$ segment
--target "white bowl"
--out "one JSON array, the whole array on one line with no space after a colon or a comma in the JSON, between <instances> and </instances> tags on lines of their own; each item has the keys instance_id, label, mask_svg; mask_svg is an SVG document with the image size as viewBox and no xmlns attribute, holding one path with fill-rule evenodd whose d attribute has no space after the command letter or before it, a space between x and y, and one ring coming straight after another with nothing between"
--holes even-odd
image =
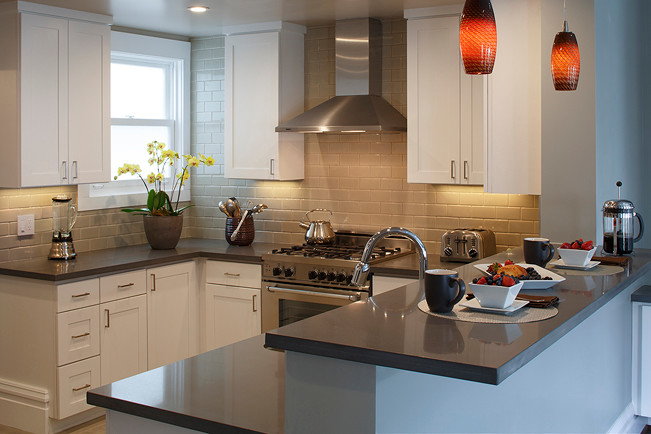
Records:
<instances>
[{"instance_id":1,"label":"white bowl","mask_svg":"<svg viewBox=\"0 0 651 434\"><path fill-rule=\"evenodd\" d=\"M593 247L593 248L589 250L577 249L558 249L559 254L563 261L566 265L577 266L587 266L596 251L597 247Z\"/></svg>"},{"instance_id":2,"label":"white bowl","mask_svg":"<svg viewBox=\"0 0 651 434\"><path fill-rule=\"evenodd\" d=\"M520 291L523 285L522 280L520 282L510 287L493 285L486 285L469 283L469 285L473 293L482 307L502 309L506 308L512 305L517 295Z\"/></svg>"}]
</instances>

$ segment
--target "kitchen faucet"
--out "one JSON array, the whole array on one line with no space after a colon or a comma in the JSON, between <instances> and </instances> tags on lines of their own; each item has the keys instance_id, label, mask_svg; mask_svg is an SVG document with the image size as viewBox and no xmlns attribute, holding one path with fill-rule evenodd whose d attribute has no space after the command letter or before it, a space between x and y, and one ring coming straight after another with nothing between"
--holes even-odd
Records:
<instances>
[{"instance_id":1,"label":"kitchen faucet","mask_svg":"<svg viewBox=\"0 0 651 434\"><path fill-rule=\"evenodd\" d=\"M428 265L427 252L422 240L412 232L406 229L399 227L389 227L378 232L369 239L366 245L359 263L357 264L353 273L352 283L358 286L363 286L367 281L370 268L368 261L370 260L375 244L381 239L392 234L398 234L410 239L416 245L419 258L419 287L422 290L425 271Z\"/></svg>"}]
</instances>

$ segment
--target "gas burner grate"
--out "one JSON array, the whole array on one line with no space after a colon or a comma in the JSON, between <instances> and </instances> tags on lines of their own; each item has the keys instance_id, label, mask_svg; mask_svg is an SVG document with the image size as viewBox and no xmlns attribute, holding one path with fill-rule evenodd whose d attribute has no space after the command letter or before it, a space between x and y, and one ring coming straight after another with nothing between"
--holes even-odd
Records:
<instances>
[{"instance_id":1,"label":"gas burner grate","mask_svg":"<svg viewBox=\"0 0 651 434\"><path fill-rule=\"evenodd\" d=\"M291 256L300 256L312 258L339 259L350 260L360 260L365 247L353 246L319 246L305 244L272 250L272 254L277 254ZM383 246L374 249L371 258L372 260L387 257L401 252L401 247L388 248Z\"/></svg>"}]
</instances>

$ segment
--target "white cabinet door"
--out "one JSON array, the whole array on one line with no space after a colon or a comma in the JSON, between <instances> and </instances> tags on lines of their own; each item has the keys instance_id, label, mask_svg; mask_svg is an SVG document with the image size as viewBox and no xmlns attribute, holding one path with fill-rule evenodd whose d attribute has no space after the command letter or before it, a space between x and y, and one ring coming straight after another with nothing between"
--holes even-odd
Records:
<instances>
[{"instance_id":1,"label":"white cabinet door","mask_svg":"<svg viewBox=\"0 0 651 434\"><path fill-rule=\"evenodd\" d=\"M260 299L260 289L211 284L206 284L206 298L204 302L206 323L206 351L228 345L251 337L261 333Z\"/></svg>"},{"instance_id":2,"label":"white cabinet door","mask_svg":"<svg viewBox=\"0 0 651 434\"><path fill-rule=\"evenodd\" d=\"M304 178L304 136L298 133L276 133L275 128L279 123L301 113L304 107L303 90L303 32L274 31L261 33L230 35L225 39L225 128L224 165L225 177L232 178L279 180L300 179Z\"/></svg>"},{"instance_id":3,"label":"white cabinet door","mask_svg":"<svg viewBox=\"0 0 651 434\"><path fill-rule=\"evenodd\" d=\"M66 174L68 139L67 102L68 64L66 60L68 56L68 21L60 18L27 14L21 14L20 71L20 144L11 143L11 146L20 146L21 185L26 187L31 186L57 185L61 182L67 183Z\"/></svg>"},{"instance_id":4,"label":"white cabinet door","mask_svg":"<svg viewBox=\"0 0 651 434\"><path fill-rule=\"evenodd\" d=\"M187 358L197 353L199 338L198 332L199 324L197 287L195 281L195 262L188 262L179 264L155 268L147 270L148 278L147 305L148 351L148 368L151 369Z\"/></svg>"},{"instance_id":5,"label":"white cabinet door","mask_svg":"<svg viewBox=\"0 0 651 434\"><path fill-rule=\"evenodd\" d=\"M408 129L408 183L481 184L483 180L483 165L485 117L484 102L485 78L466 75L463 69L459 52L459 16L444 16L408 20L407 57Z\"/></svg>"},{"instance_id":6,"label":"white cabinet door","mask_svg":"<svg viewBox=\"0 0 651 434\"><path fill-rule=\"evenodd\" d=\"M541 15L539 2L534 2L515 0L494 0L493 5L495 16L499 17L498 28L498 52L493 72L488 78L488 136L487 141L485 191L492 193L532 194L541 195Z\"/></svg>"},{"instance_id":7,"label":"white cabinet door","mask_svg":"<svg viewBox=\"0 0 651 434\"><path fill-rule=\"evenodd\" d=\"M147 303L145 294L105 303L100 305L100 313L102 321L101 328L101 383L106 384L146 371L148 367L147 362Z\"/></svg>"},{"instance_id":8,"label":"white cabinet door","mask_svg":"<svg viewBox=\"0 0 651 434\"><path fill-rule=\"evenodd\" d=\"M109 182L110 178L110 124L109 103L110 33L109 26L85 22L69 21L69 136L68 161L70 161L70 183L79 183Z\"/></svg>"}]
</instances>

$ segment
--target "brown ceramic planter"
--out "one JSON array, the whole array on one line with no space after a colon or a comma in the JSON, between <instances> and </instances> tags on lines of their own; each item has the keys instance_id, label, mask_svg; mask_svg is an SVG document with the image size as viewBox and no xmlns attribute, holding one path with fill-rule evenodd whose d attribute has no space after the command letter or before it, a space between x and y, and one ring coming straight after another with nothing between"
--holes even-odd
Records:
<instances>
[{"instance_id":1,"label":"brown ceramic planter","mask_svg":"<svg viewBox=\"0 0 651 434\"><path fill-rule=\"evenodd\" d=\"M180 238L183 226L183 215L175 216L157 216L143 215L144 228L147 239L152 249L161 250L174 249L178 243Z\"/></svg>"}]
</instances>

